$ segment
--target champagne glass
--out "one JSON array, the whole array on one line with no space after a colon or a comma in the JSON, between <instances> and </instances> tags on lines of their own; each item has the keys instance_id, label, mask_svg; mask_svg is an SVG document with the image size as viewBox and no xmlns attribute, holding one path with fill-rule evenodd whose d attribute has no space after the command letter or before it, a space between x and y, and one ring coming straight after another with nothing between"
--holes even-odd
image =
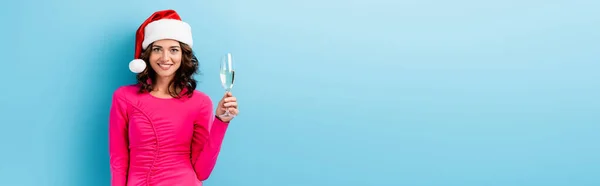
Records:
<instances>
[{"instance_id":1,"label":"champagne glass","mask_svg":"<svg viewBox=\"0 0 600 186\"><path fill-rule=\"evenodd\" d=\"M221 83L226 92L230 92L233 86L234 82L234 78L235 72L233 66L233 58L231 53L228 53L223 56L221 60L220 71L220 77ZM228 109L226 109L225 113L220 117L231 117L235 116L234 114L230 113Z\"/></svg>"}]
</instances>

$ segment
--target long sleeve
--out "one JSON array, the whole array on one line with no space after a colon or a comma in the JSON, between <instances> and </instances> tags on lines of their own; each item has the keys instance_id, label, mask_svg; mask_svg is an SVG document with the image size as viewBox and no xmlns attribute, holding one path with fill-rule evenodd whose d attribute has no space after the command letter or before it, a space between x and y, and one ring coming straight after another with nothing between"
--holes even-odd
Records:
<instances>
[{"instance_id":1,"label":"long sleeve","mask_svg":"<svg viewBox=\"0 0 600 186\"><path fill-rule=\"evenodd\" d=\"M197 178L201 181L207 180L216 164L217 158L221 149L222 143L229 123L226 123L216 118L212 111L212 102L208 101L203 106L194 126L194 131L192 143L192 164L196 173Z\"/></svg>"},{"instance_id":2,"label":"long sleeve","mask_svg":"<svg viewBox=\"0 0 600 186\"><path fill-rule=\"evenodd\" d=\"M118 89L113 95L109 118L109 150L110 160L111 182L111 186L126 186L129 161L128 136L128 130L127 126L128 120L126 111L127 106L123 96Z\"/></svg>"}]
</instances>

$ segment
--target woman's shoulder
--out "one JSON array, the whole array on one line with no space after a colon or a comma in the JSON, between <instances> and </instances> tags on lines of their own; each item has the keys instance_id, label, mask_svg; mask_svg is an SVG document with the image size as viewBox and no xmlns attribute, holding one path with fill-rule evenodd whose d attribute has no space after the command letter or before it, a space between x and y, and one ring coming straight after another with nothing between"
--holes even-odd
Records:
<instances>
[{"instance_id":1,"label":"woman's shoulder","mask_svg":"<svg viewBox=\"0 0 600 186\"><path fill-rule=\"evenodd\" d=\"M208 94L202 91L198 90L194 90L193 94L191 98L192 102L190 107L194 112L195 117L199 120L201 119L203 120L207 118L212 118L210 117L214 116L213 104L212 100ZM208 126L212 125L212 121L208 122L201 122L210 125Z\"/></svg>"},{"instance_id":2,"label":"woman's shoulder","mask_svg":"<svg viewBox=\"0 0 600 186\"><path fill-rule=\"evenodd\" d=\"M200 103L212 105L212 101L209 95L202 91L198 90L194 90L193 92L192 99L196 101L194 102L198 102Z\"/></svg>"},{"instance_id":3,"label":"woman's shoulder","mask_svg":"<svg viewBox=\"0 0 600 186\"><path fill-rule=\"evenodd\" d=\"M137 85L138 84L131 84L129 85L123 85L118 87L114 90L113 94L117 95L132 94L136 94L139 88Z\"/></svg>"},{"instance_id":4,"label":"woman's shoulder","mask_svg":"<svg viewBox=\"0 0 600 186\"><path fill-rule=\"evenodd\" d=\"M136 95L138 91L139 87L135 84L130 84L132 85L123 85L116 88L113 93L113 98L118 99L126 99Z\"/></svg>"}]
</instances>

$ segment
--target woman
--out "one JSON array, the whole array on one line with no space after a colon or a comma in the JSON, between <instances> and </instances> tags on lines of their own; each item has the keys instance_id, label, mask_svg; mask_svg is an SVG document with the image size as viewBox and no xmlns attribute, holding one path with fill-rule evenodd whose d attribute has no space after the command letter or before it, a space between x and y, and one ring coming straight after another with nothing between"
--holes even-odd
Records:
<instances>
[{"instance_id":1,"label":"woman","mask_svg":"<svg viewBox=\"0 0 600 186\"><path fill-rule=\"evenodd\" d=\"M236 116L238 112L236 98L227 92L219 102L215 114L211 99L205 94L195 89L197 81L192 78L198 69L198 63L192 52L193 41L190 26L181 20L175 11L171 10L157 11L138 28L136 37L135 58L129 65L131 70L137 74L137 84L119 87L114 93L110 112L109 131L109 145L112 186L136 186L140 185L163 186L202 186L202 181L208 178L215 165L228 124L234 117L221 116L227 109Z\"/></svg>"}]
</instances>

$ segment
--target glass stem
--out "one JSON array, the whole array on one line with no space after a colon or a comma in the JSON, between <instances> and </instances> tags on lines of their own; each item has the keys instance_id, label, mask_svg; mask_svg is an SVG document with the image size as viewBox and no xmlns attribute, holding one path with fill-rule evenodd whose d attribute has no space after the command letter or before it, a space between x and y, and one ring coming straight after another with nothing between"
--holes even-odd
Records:
<instances>
[{"instance_id":1,"label":"glass stem","mask_svg":"<svg viewBox=\"0 0 600 186\"><path fill-rule=\"evenodd\" d=\"M225 107L226 110L225 111L224 115L227 116L231 115L229 111L229 107ZM231 92L231 90L232 89L228 88L226 89L226 93L229 92Z\"/></svg>"}]
</instances>

